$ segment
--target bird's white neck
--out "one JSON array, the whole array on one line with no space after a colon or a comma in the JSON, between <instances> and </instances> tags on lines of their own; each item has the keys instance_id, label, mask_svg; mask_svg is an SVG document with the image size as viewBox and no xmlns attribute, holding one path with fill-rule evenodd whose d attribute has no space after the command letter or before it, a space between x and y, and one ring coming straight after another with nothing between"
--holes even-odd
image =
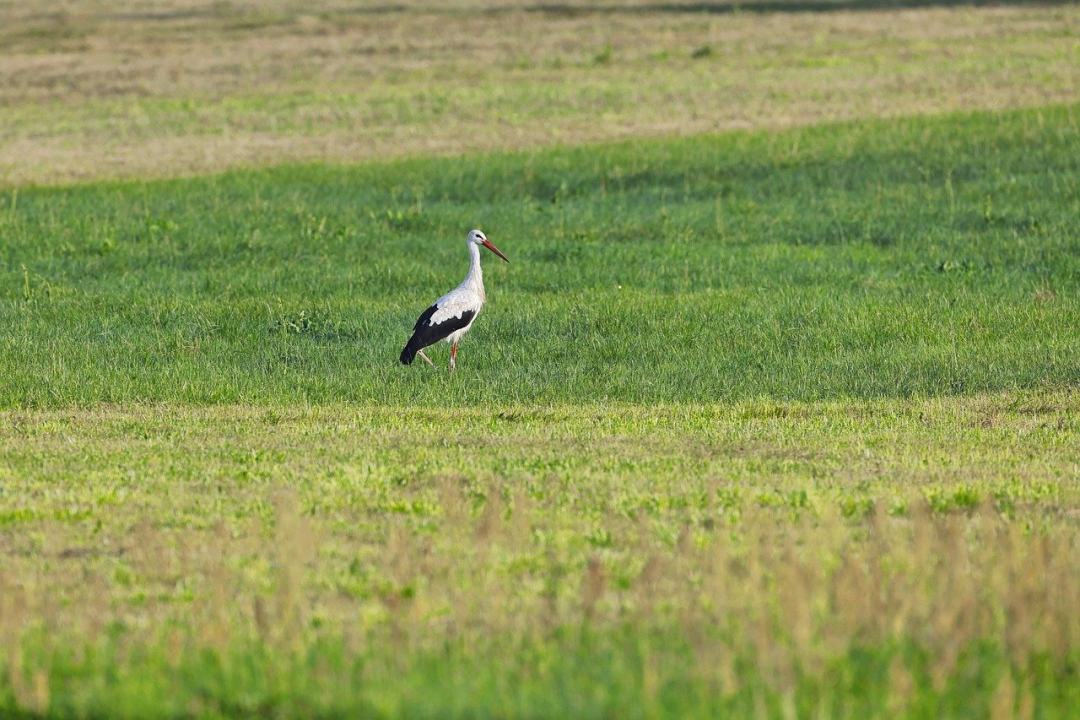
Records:
<instances>
[{"instance_id":1,"label":"bird's white neck","mask_svg":"<svg viewBox=\"0 0 1080 720\"><path fill-rule=\"evenodd\" d=\"M467 243L470 256L470 268L468 274L461 285L476 289L483 297L484 293L482 271L481 267L479 246L471 241Z\"/></svg>"}]
</instances>

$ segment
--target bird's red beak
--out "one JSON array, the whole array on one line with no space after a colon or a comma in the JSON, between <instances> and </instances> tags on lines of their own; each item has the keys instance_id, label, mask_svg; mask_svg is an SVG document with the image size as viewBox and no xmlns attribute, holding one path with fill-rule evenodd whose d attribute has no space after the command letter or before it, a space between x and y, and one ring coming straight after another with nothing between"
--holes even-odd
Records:
<instances>
[{"instance_id":1,"label":"bird's red beak","mask_svg":"<svg viewBox=\"0 0 1080 720\"><path fill-rule=\"evenodd\" d=\"M482 245L491 251L502 259L508 263L510 262L506 256L493 244L488 240L486 239L482 241Z\"/></svg>"}]
</instances>

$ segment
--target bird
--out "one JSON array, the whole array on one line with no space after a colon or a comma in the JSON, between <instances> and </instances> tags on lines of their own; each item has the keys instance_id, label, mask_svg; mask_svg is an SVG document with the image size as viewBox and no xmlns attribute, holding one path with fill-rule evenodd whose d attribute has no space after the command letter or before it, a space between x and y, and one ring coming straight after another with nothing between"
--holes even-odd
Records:
<instances>
[{"instance_id":1,"label":"bird","mask_svg":"<svg viewBox=\"0 0 1080 720\"><path fill-rule=\"evenodd\" d=\"M480 246L485 247L506 262L511 262L486 236L480 229L472 229L467 235L466 242L470 258L470 269L461 284L438 299L420 315L414 326L412 335L400 354L400 363L409 366L417 355L434 368L434 363L422 350L444 339L451 345L449 365L450 372L455 370L458 347L462 338L470 329L486 300L480 260Z\"/></svg>"}]
</instances>

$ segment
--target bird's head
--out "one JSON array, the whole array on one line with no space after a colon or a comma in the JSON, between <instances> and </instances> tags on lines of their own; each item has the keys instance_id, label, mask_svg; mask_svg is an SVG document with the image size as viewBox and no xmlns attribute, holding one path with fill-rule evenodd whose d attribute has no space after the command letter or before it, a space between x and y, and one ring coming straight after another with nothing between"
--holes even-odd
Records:
<instances>
[{"instance_id":1,"label":"bird's head","mask_svg":"<svg viewBox=\"0 0 1080 720\"><path fill-rule=\"evenodd\" d=\"M469 233L467 238L468 242L484 247L491 251L505 261L509 263L508 258L493 244L490 241L482 231L478 229L472 229Z\"/></svg>"}]
</instances>

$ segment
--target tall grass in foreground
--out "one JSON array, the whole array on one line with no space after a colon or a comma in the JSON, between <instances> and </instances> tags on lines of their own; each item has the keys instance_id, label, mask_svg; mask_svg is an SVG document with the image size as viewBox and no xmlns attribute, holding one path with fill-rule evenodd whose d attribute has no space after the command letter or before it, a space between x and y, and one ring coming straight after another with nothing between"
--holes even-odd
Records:
<instances>
[{"instance_id":1,"label":"tall grass in foreground","mask_svg":"<svg viewBox=\"0 0 1080 720\"><path fill-rule=\"evenodd\" d=\"M1076 472L1080 464L1075 394L815 404L752 402L721 406L504 408L408 412L390 408L145 408L0 414L0 472L7 478L0 504L0 713L105 716L703 717L724 714L788 717L1067 717L1080 700L1080 591Z\"/></svg>"},{"instance_id":2,"label":"tall grass in foreground","mask_svg":"<svg viewBox=\"0 0 1080 720\"><path fill-rule=\"evenodd\" d=\"M478 512L453 480L446 480L438 541L423 534L392 532L379 554L349 569L355 575L374 574L382 579L368 610L343 623L323 624L355 598L313 591L303 581L327 541L323 528L298 514L288 500L278 506L273 541L216 533L209 543L180 544L162 532L137 531L124 558L132 573L186 579L192 562L208 574L205 587L149 625L127 625L107 584L92 576L84 607L53 607L48 587L3 584L1 709L65 716L228 715L312 716L362 714L414 717L688 717L729 713L791 717L1068 717L1080 701L1077 555L1074 536L1031 535L983 505L970 515L935 515L919 505L905 518L880 512L851 523L836 515L801 519L778 527L766 511L749 510L739 524L704 542L686 527L661 552L645 519L621 537L635 558L623 567L609 568L601 551L575 562L535 556L538 516L526 497L489 500ZM265 592L238 591L238 576L257 570L265 575ZM518 563L535 565L522 588L507 584L506 571Z\"/></svg>"}]
</instances>

